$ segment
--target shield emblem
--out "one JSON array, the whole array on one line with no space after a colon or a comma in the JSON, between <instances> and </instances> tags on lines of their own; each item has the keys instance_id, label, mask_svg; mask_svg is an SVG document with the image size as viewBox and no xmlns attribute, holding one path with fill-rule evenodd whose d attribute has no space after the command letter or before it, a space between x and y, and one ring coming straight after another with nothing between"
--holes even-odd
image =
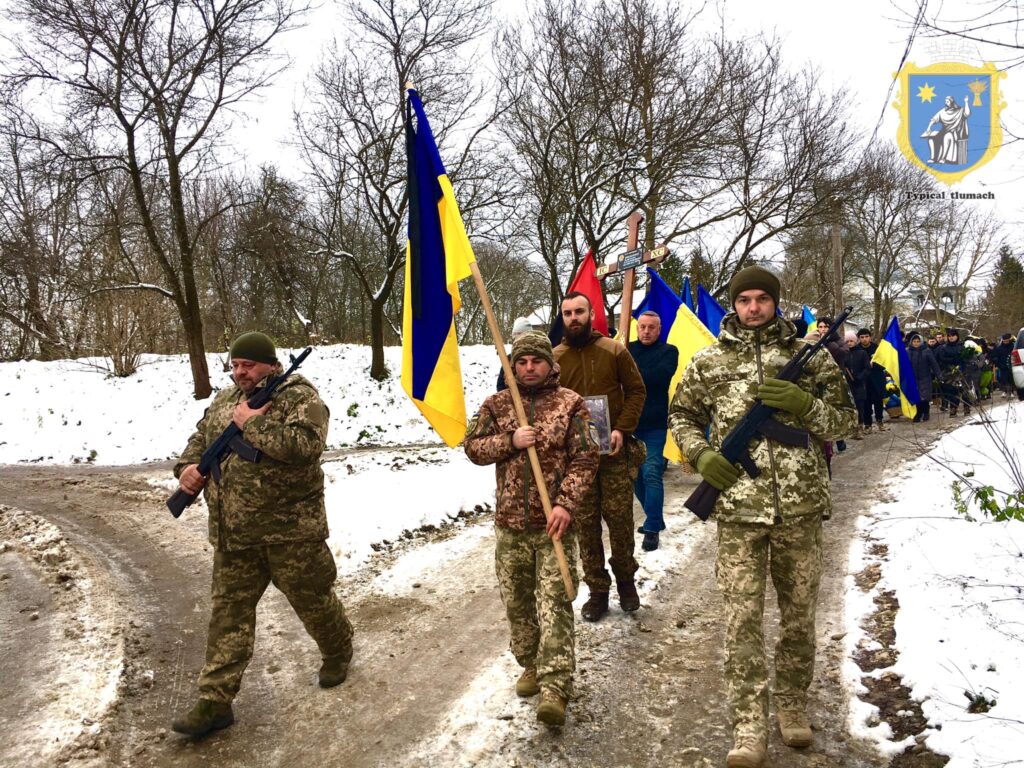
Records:
<instances>
[{"instance_id":1,"label":"shield emblem","mask_svg":"<svg viewBox=\"0 0 1024 768\"><path fill-rule=\"evenodd\" d=\"M942 182L951 185L982 166L994 157L1002 143L1002 132L998 115L1005 106L998 83L1006 75L989 62L980 68L958 62L943 62L920 68L913 64L906 64L899 73L901 88L900 97L892 106L899 111L901 120L897 138L898 146L909 161L926 170Z\"/></svg>"}]
</instances>

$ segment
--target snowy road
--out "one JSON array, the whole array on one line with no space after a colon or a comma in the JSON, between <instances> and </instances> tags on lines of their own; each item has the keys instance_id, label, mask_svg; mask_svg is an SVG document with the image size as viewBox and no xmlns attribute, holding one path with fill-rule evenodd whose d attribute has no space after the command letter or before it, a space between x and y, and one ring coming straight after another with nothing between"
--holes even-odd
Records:
<instances>
[{"instance_id":1,"label":"snowy road","mask_svg":"<svg viewBox=\"0 0 1024 768\"><path fill-rule=\"evenodd\" d=\"M271 589L260 606L255 656L236 704L236 726L196 744L167 731L171 716L189 703L203 654L211 557L203 517L193 510L175 523L163 507L164 492L147 482L167 466L138 467L4 467L0 475L0 501L57 527L78 566L84 605L99 606L94 633L108 622L108 641L94 677L102 678L104 660L118 676L114 700L105 705L82 678L66 645L42 634L44 622L56 623L70 607L51 607L39 584L52 596L58 588L41 565L32 564L10 529L10 513L0 518L0 540L16 541L15 551L0 552L0 627L4 627L1 679L15 681L23 698L35 694L31 679L63 683L68 701L41 716L22 707L0 722L0 764L47 765L75 758L75 764L148 766L419 765L456 766L713 766L722 764L730 741L722 690L720 601L713 582L713 526L703 526L681 507L695 479L670 469L667 487L669 533L657 553L639 553L643 609L629 617L616 610L599 625L579 623L579 676L569 724L560 734L536 726L530 701L518 700L511 687L517 670L507 650L507 630L495 583L489 517L474 518L378 553L339 580L338 590L356 626L356 657L347 683L327 692L316 687L317 652L282 596ZM890 763L847 733L848 701L841 674L845 564L858 513L874 500L879 482L919 449L904 440L874 435L836 460L836 515L826 528L826 571L820 611L818 671L812 693L816 745L803 754L772 739L771 766L884 766ZM26 734L67 733L59 748L30 751ZM18 611L36 605L39 629ZM10 659L26 659L23 669L13 669Z\"/></svg>"}]
</instances>

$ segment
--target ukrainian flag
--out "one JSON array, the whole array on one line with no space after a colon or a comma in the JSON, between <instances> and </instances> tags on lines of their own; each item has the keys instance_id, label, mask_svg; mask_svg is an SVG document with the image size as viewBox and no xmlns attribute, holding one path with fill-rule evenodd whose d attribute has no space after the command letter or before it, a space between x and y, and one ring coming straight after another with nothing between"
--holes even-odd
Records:
<instances>
[{"instance_id":1,"label":"ukrainian flag","mask_svg":"<svg viewBox=\"0 0 1024 768\"><path fill-rule=\"evenodd\" d=\"M816 329L817 321L812 311L804 304L802 307L802 319L807 325L807 333L813 333Z\"/></svg>"},{"instance_id":2,"label":"ukrainian flag","mask_svg":"<svg viewBox=\"0 0 1024 768\"><path fill-rule=\"evenodd\" d=\"M650 311L657 313L661 322L659 341L666 342L682 301L654 269L648 269L649 283L646 295L637 308L633 310L630 337L630 341L638 339L636 322L643 312Z\"/></svg>"},{"instance_id":3,"label":"ukrainian flag","mask_svg":"<svg viewBox=\"0 0 1024 768\"><path fill-rule=\"evenodd\" d=\"M453 192L417 91L409 88L406 114L409 214L403 317L403 354L401 378L403 388L448 446L456 446L466 434L466 413L454 318L461 305L458 282L471 274L470 265L475 259Z\"/></svg>"},{"instance_id":4,"label":"ukrainian flag","mask_svg":"<svg viewBox=\"0 0 1024 768\"><path fill-rule=\"evenodd\" d=\"M667 342L677 347L679 353L677 370L671 381L669 389L670 402L675 393L683 372L696 352L715 342L715 337L710 331L684 302L679 306L668 337ZM673 462L680 463L685 460L669 429L663 456Z\"/></svg>"},{"instance_id":5,"label":"ukrainian flag","mask_svg":"<svg viewBox=\"0 0 1024 768\"><path fill-rule=\"evenodd\" d=\"M916 406L920 401L918 387L906 349L897 317L893 317L884 336L879 342L877 349L871 360L885 369L900 389L901 412L910 419L916 415Z\"/></svg>"}]
</instances>

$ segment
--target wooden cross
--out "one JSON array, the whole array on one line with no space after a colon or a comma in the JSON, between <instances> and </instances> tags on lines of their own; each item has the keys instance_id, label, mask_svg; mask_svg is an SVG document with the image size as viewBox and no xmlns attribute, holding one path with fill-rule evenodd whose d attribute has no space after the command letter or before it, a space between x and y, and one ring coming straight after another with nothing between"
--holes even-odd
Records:
<instances>
[{"instance_id":1,"label":"wooden cross","mask_svg":"<svg viewBox=\"0 0 1024 768\"><path fill-rule=\"evenodd\" d=\"M635 270L639 265L660 263L670 254L667 245L662 245L647 252L638 247L640 225L644 220L644 216L637 211L628 216L627 251L615 259L614 263L602 265L596 269L596 276L601 280L613 274L623 273L623 285L620 309L620 316L616 338L625 343L628 339L631 318L633 289L635 281Z\"/></svg>"}]
</instances>

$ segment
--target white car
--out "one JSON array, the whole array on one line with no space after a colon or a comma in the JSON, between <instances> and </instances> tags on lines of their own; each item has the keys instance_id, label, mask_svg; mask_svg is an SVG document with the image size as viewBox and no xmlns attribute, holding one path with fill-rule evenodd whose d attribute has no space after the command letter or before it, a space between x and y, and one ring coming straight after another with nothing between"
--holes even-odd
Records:
<instances>
[{"instance_id":1,"label":"white car","mask_svg":"<svg viewBox=\"0 0 1024 768\"><path fill-rule=\"evenodd\" d=\"M1024 400L1024 328L1021 328L1017 336L1014 348L1011 352L1010 360L1013 382L1016 389L1019 400Z\"/></svg>"}]
</instances>

